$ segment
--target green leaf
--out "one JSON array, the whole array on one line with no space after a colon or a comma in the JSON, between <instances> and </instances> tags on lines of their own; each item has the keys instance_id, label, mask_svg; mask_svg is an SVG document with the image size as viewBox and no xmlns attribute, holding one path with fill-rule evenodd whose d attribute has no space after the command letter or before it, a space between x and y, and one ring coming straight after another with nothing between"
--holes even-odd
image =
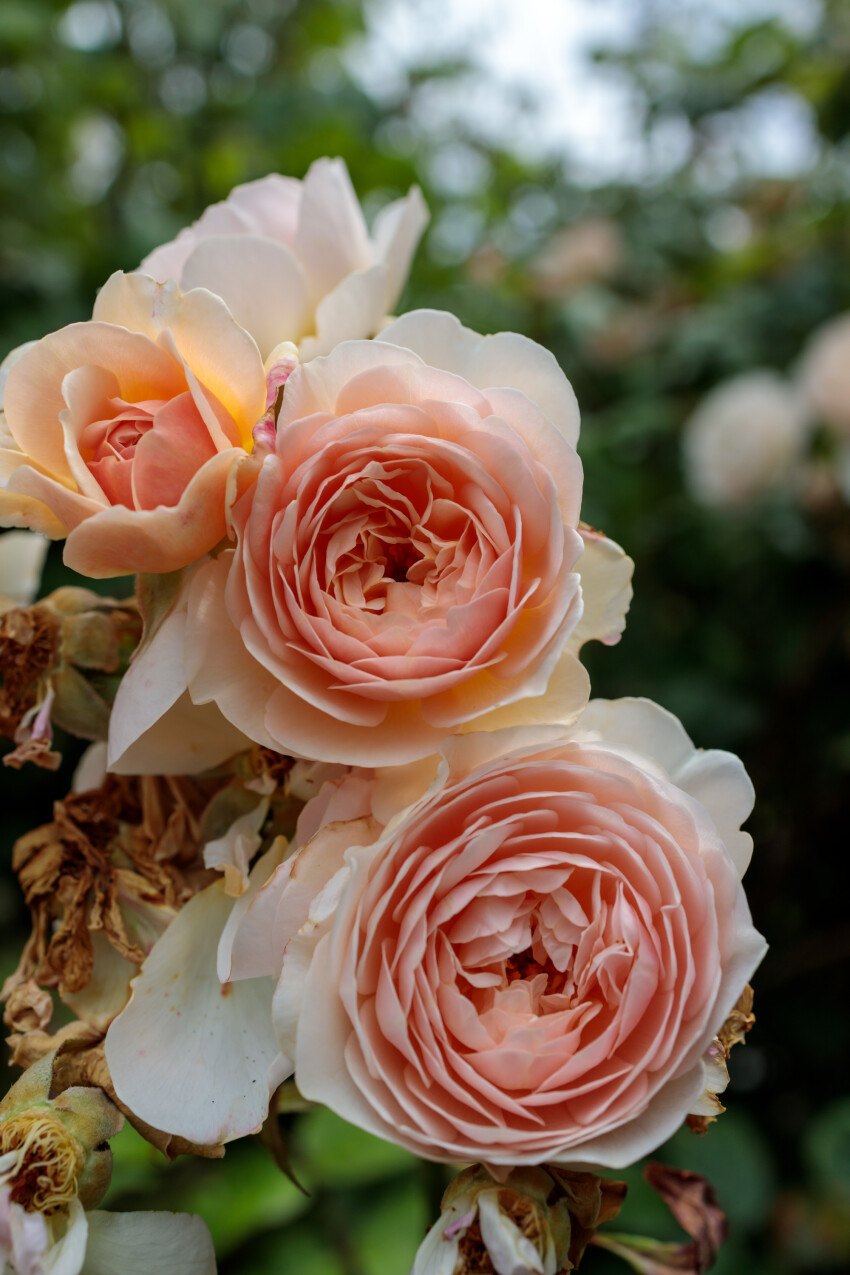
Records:
<instances>
[{"instance_id":1,"label":"green leaf","mask_svg":"<svg viewBox=\"0 0 850 1275\"><path fill-rule=\"evenodd\" d=\"M417 1160L406 1151L352 1126L327 1109L321 1108L304 1115L299 1119L296 1130L297 1155L296 1164L303 1164L307 1184L314 1182L318 1185L335 1187L356 1186L401 1174L415 1167Z\"/></svg>"}]
</instances>

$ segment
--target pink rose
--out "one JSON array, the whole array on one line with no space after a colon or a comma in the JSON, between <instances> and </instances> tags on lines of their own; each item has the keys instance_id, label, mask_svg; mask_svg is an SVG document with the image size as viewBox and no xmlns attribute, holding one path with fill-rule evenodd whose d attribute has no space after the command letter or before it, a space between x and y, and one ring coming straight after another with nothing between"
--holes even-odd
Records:
<instances>
[{"instance_id":1,"label":"pink rose","mask_svg":"<svg viewBox=\"0 0 850 1275\"><path fill-rule=\"evenodd\" d=\"M323 158L312 164L303 182L274 174L235 188L224 202L209 207L198 221L145 258L140 269L160 280L175 279L185 288L205 287L223 298L239 322L254 336L264 358L282 341L299 342L302 361L326 352L342 340L373 335L396 305L407 278L411 260L429 216L418 187L380 212L370 235L343 160Z\"/></svg>"},{"instance_id":2,"label":"pink rose","mask_svg":"<svg viewBox=\"0 0 850 1275\"><path fill-rule=\"evenodd\" d=\"M275 959L282 964L273 1010L280 1048L292 1059L301 1092L368 1130L429 1159L516 1164L559 1162L623 1167L659 1146L679 1125L706 1087L705 1053L762 956L766 945L753 928L740 880L752 845L738 827L752 805L752 788L739 761L725 752L697 752L676 719L647 701L594 701L571 732L542 727L466 735L447 742L439 774L427 792L371 842L364 792L352 793L353 823L328 822L248 907L233 946L237 977L268 973Z\"/></svg>"},{"instance_id":3,"label":"pink rose","mask_svg":"<svg viewBox=\"0 0 850 1275\"><path fill-rule=\"evenodd\" d=\"M587 701L587 679L570 643L583 611L578 559L585 544L577 529L582 470L574 448L578 425L574 394L550 353L513 333L481 338L446 314L419 311L396 322L379 341L342 344L330 355L298 368L287 382L274 454L265 458L256 483L233 509L237 548L198 568L188 598L185 649L188 690L195 704L213 702L244 735L275 750L313 759L365 765L402 763L432 753L447 735L499 709L547 696L548 712L577 713ZM605 602L587 608L603 628L577 637L617 635L628 600L630 564L621 551L599 536L588 557L600 566Z\"/></svg>"},{"instance_id":4,"label":"pink rose","mask_svg":"<svg viewBox=\"0 0 850 1275\"><path fill-rule=\"evenodd\" d=\"M212 549L225 535L228 483L236 496L237 468L253 445L252 430L266 407L265 373L255 341L237 324L221 300L202 289L181 294L175 285L158 285L145 276L115 274L97 298L93 321L73 324L40 340L20 356L9 371L4 403L10 440L0 454L0 515L5 523L36 525L55 537L66 535L65 561L76 570L96 578L137 571L164 572L182 567Z\"/></svg>"}]
</instances>

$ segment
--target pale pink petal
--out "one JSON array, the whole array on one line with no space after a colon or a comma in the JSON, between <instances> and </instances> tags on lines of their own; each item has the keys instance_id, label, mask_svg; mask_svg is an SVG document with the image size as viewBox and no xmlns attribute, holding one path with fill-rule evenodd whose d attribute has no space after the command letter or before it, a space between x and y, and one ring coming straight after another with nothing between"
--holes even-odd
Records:
<instances>
[{"instance_id":1,"label":"pale pink petal","mask_svg":"<svg viewBox=\"0 0 850 1275\"><path fill-rule=\"evenodd\" d=\"M345 165L341 159L322 158L312 164L304 179L294 250L305 271L309 294L314 305L349 274L370 268L372 261L372 251L364 218Z\"/></svg>"},{"instance_id":2,"label":"pale pink petal","mask_svg":"<svg viewBox=\"0 0 850 1275\"><path fill-rule=\"evenodd\" d=\"M302 269L297 259L288 247L257 235L245 236L220 236L202 240L193 250L183 269L182 283L185 288L210 290L222 298L236 319L254 339L264 360L275 346L286 340L297 342L309 328L310 314Z\"/></svg>"},{"instance_id":3,"label":"pale pink petal","mask_svg":"<svg viewBox=\"0 0 850 1275\"><path fill-rule=\"evenodd\" d=\"M425 363L457 373L480 389L509 388L520 390L537 405L571 445L576 446L579 433L579 411L573 390L551 352L526 337L513 333L502 333L483 337L462 326L454 315L437 310L416 310L401 316L380 332L381 340L406 347L420 355Z\"/></svg>"},{"instance_id":4,"label":"pale pink petal","mask_svg":"<svg viewBox=\"0 0 850 1275\"><path fill-rule=\"evenodd\" d=\"M416 249L429 220L428 208L418 187L414 185L405 196L384 207L375 219L372 234L376 259L386 267L387 281L383 313L388 314L394 310L402 294Z\"/></svg>"},{"instance_id":5,"label":"pale pink petal","mask_svg":"<svg viewBox=\"0 0 850 1275\"><path fill-rule=\"evenodd\" d=\"M294 239L301 196L301 183L291 178L272 173L263 178L235 187L226 201L208 207L193 225L182 230L174 240L153 250L142 263L139 269L159 280L179 280L187 257L200 240L215 235L238 234L260 234L291 246Z\"/></svg>"},{"instance_id":6,"label":"pale pink petal","mask_svg":"<svg viewBox=\"0 0 850 1275\"><path fill-rule=\"evenodd\" d=\"M385 314L386 270L381 264L348 275L320 300L316 308L313 329L315 335L308 335L301 341L299 351L301 359L305 362L318 356L327 354L342 342L370 336L378 331Z\"/></svg>"},{"instance_id":7,"label":"pale pink petal","mask_svg":"<svg viewBox=\"0 0 850 1275\"><path fill-rule=\"evenodd\" d=\"M338 396L351 380L372 368L422 364L420 359L413 352L377 341L344 341L329 352L308 364L299 365L288 380L278 423L279 432L290 424L316 413L335 413Z\"/></svg>"},{"instance_id":8,"label":"pale pink petal","mask_svg":"<svg viewBox=\"0 0 850 1275\"><path fill-rule=\"evenodd\" d=\"M740 760L732 754L721 750L696 749L677 717L650 700L639 698L624 698L616 700L592 700L579 722L579 729L599 732L606 742L623 746L651 758L663 767L677 785L702 804L711 816L727 848L732 855L740 876L744 874L752 853L752 838L739 830L752 811L755 796L752 784Z\"/></svg>"}]
</instances>

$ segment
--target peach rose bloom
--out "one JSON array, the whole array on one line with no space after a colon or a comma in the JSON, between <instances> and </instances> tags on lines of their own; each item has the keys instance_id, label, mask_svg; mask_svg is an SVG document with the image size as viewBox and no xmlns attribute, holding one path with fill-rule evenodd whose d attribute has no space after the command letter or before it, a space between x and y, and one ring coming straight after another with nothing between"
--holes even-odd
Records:
<instances>
[{"instance_id":1,"label":"peach rose bloom","mask_svg":"<svg viewBox=\"0 0 850 1275\"><path fill-rule=\"evenodd\" d=\"M433 752L442 738L488 710L542 692L583 610L577 564L583 542L577 530L582 474L573 443L578 418L571 389L549 353L518 336L478 338L447 315L426 312L403 320L408 349L393 343L400 325L385 332L386 340L346 344L294 372L286 386L274 453L265 458L255 484L233 509L237 548L198 569L190 594L185 641L189 691L196 704L212 701L243 734L280 752L321 760L367 765L403 762ZM427 341L437 333L470 343L460 372L436 365Z\"/></svg>"},{"instance_id":2,"label":"peach rose bloom","mask_svg":"<svg viewBox=\"0 0 850 1275\"><path fill-rule=\"evenodd\" d=\"M284 340L298 343L302 361L327 352L342 340L372 336L396 306L405 283L416 247L429 216L418 187L380 211L370 234L343 160L322 158L312 164L303 182L275 174L236 187L224 202L210 206L196 223L145 257L140 269L159 280L174 279L184 288L204 287L222 297L241 325L255 337L264 359Z\"/></svg>"},{"instance_id":3,"label":"peach rose bloom","mask_svg":"<svg viewBox=\"0 0 850 1275\"><path fill-rule=\"evenodd\" d=\"M3 397L8 435L0 454L0 520L9 525L31 525L56 538L67 536L64 561L75 570L95 578L133 572L168 572L187 565L213 548L226 534L226 497L237 495L239 466L253 446L252 429L266 408L264 367L253 338L239 326L220 299L201 289L181 293L174 284L160 285L144 275L118 274L107 282L97 300L92 321L73 324L38 341L19 356L10 369Z\"/></svg>"},{"instance_id":4,"label":"peach rose bloom","mask_svg":"<svg viewBox=\"0 0 850 1275\"><path fill-rule=\"evenodd\" d=\"M281 1049L293 1062L300 1091L344 1118L425 1158L503 1164L561 1163L624 1167L657 1147L676 1129L706 1088L706 1052L765 951L764 941L753 928L741 882L752 844L738 828L752 806L752 788L739 761L725 752L697 752L677 720L647 700L594 701L571 731L542 727L471 734L448 741L438 775L426 793L375 835L375 784L370 811L361 785L349 788L352 823L340 822L344 782L334 781L333 816L253 899L236 933L230 977L256 977L280 969L273 1013Z\"/></svg>"}]
</instances>

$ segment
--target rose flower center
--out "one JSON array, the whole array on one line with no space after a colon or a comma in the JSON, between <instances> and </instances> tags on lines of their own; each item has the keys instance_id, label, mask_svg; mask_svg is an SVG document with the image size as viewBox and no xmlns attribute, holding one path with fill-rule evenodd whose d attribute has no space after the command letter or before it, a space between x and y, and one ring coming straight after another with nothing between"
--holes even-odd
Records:
<instances>
[{"instance_id":1,"label":"rose flower center","mask_svg":"<svg viewBox=\"0 0 850 1275\"><path fill-rule=\"evenodd\" d=\"M11 1201L28 1211L50 1214L69 1206L77 1191L77 1181L83 1162L83 1153L78 1143L53 1114L45 1110L33 1110L11 1117L0 1123L0 1184L9 1187Z\"/></svg>"}]
</instances>

